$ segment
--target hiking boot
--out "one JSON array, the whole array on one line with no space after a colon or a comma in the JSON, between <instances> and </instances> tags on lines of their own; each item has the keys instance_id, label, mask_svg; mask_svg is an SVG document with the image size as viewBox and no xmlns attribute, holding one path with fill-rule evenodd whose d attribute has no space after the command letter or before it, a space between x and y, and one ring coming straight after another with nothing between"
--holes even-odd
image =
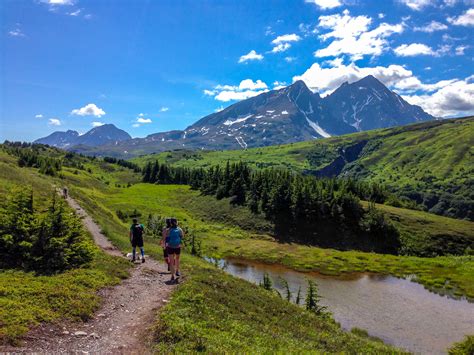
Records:
<instances>
[{"instance_id":1,"label":"hiking boot","mask_svg":"<svg viewBox=\"0 0 474 355\"><path fill-rule=\"evenodd\" d=\"M145 258L142 258L142 263L145 263Z\"/></svg>"},{"instance_id":2,"label":"hiking boot","mask_svg":"<svg viewBox=\"0 0 474 355\"><path fill-rule=\"evenodd\" d=\"M170 277L172 278L170 280L171 282L175 281L175 279L174 275Z\"/></svg>"},{"instance_id":3,"label":"hiking boot","mask_svg":"<svg viewBox=\"0 0 474 355\"><path fill-rule=\"evenodd\" d=\"M179 271L176 272L176 277L180 277L181 276Z\"/></svg>"},{"instance_id":4,"label":"hiking boot","mask_svg":"<svg viewBox=\"0 0 474 355\"><path fill-rule=\"evenodd\" d=\"M170 265L168 263L167 268L168 273L170 270Z\"/></svg>"},{"instance_id":5,"label":"hiking boot","mask_svg":"<svg viewBox=\"0 0 474 355\"><path fill-rule=\"evenodd\" d=\"M132 263L135 263L135 260L137 259L133 258L131 260Z\"/></svg>"}]
</instances>

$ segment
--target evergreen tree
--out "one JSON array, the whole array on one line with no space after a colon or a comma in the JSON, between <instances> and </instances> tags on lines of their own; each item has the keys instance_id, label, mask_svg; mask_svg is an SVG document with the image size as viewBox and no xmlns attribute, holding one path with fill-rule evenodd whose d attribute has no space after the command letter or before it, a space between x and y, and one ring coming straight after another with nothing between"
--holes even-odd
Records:
<instances>
[{"instance_id":1,"label":"evergreen tree","mask_svg":"<svg viewBox=\"0 0 474 355\"><path fill-rule=\"evenodd\" d=\"M315 313L319 315L320 314L324 313L324 312L327 307L323 306L322 307L319 303L321 298L318 293L318 291L317 284L313 281L308 279L308 286L306 298L306 309Z\"/></svg>"}]
</instances>

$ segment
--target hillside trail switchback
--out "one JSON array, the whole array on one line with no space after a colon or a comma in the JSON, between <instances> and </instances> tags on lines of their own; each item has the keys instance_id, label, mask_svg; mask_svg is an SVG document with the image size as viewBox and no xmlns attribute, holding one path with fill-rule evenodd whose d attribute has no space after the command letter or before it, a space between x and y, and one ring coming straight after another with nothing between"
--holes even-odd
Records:
<instances>
[{"instance_id":1,"label":"hillside trail switchback","mask_svg":"<svg viewBox=\"0 0 474 355\"><path fill-rule=\"evenodd\" d=\"M150 329L156 317L157 310L167 303L174 286L167 283L170 277L165 265L147 257L145 263L136 264L132 269L129 277L116 286L106 288L99 291L102 301L100 308L92 315L91 319L85 322L62 322L58 324L43 324L29 332L25 337L21 347L0 347L0 352L69 353L85 354L89 353L112 354L145 354L150 353L149 346L151 340ZM108 254L115 256L124 257L122 253L102 234L100 228L80 205L72 198L68 197L67 202L81 218L85 227L93 237L95 243Z\"/></svg>"}]
</instances>

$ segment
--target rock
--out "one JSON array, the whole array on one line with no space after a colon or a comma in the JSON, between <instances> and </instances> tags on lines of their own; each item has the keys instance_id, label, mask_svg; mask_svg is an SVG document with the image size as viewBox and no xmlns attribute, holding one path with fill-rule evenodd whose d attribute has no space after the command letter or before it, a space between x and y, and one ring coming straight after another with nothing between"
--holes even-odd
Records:
<instances>
[{"instance_id":1,"label":"rock","mask_svg":"<svg viewBox=\"0 0 474 355\"><path fill-rule=\"evenodd\" d=\"M96 316L98 317L106 317L106 315L102 313L101 313Z\"/></svg>"},{"instance_id":2,"label":"rock","mask_svg":"<svg viewBox=\"0 0 474 355\"><path fill-rule=\"evenodd\" d=\"M125 307L125 305L124 304L120 304L121 307Z\"/></svg>"},{"instance_id":3,"label":"rock","mask_svg":"<svg viewBox=\"0 0 474 355\"><path fill-rule=\"evenodd\" d=\"M170 300L162 299L163 304L164 303L168 303L169 301Z\"/></svg>"},{"instance_id":4,"label":"rock","mask_svg":"<svg viewBox=\"0 0 474 355\"><path fill-rule=\"evenodd\" d=\"M87 333L83 331L77 331L73 334L76 336L87 336Z\"/></svg>"},{"instance_id":5,"label":"rock","mask_svg":"<svg viewBox=\"0 0 474 355\"><path fill-rule=\"evenodd\" d=\"M91 333L90 336L96 339L100 338L100 336L96 333Z\"/></svg>"},{"instance_id":6,"label":"rock","mask_svg":"<svg viewBox=\"0 0 474 355\"><path fill-rule=\"evenodd\" d=\"M67 335L71 334L70 333L69 331L65 330L62 332L62 334Z\"/></svg>"}]
</instances>

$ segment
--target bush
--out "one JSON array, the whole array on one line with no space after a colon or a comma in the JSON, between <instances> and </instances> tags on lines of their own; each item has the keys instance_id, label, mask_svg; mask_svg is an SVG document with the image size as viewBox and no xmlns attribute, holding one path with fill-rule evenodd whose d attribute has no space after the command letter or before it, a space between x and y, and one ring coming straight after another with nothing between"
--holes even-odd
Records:
<instances>
[{"instance_id":1,"label":"bush","mask_svg":"<svg viewBox=\"0 0 474 355\"><path fill-rule=\"evenodd\" d=\"M44 214L33 210L33 194L31 188L14 188L7 197L5 205L0 210L0 217L2 221L0 228L0 267L23 269L29 271L34 271L40 274L52 274L83 265L92 260L94 251L94 246L85 236L80 220L72 213L66 209L65 203L54 193L48 209Z\"/></svg>"},{"instance_id":2,"label":"bush","mask_svg":"<svg viewBox=\"0 0 474 355\"><path fill-rule=\"evenodd\" d=\"M474 354L474 335L469 335L465 337L463 341L455 343L449 350L449 354L452 355L470 355Z\"/></svg>"}]
</instances>

